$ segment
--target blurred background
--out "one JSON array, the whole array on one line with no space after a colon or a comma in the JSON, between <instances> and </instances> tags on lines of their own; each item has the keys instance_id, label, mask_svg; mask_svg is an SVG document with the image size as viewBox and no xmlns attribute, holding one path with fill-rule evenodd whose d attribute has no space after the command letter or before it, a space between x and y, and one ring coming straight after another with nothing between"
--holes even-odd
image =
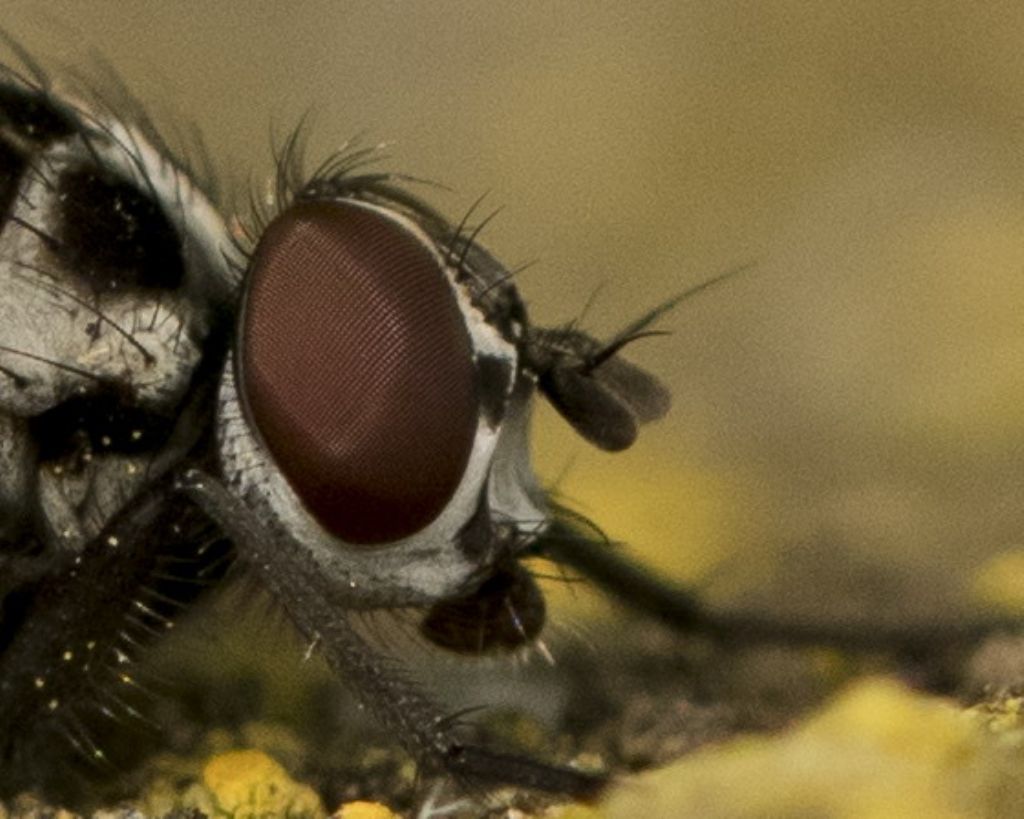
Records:
<instances>
[{"instance_id":1,"label":"blurred background","mask_svg":"<svg viewBox=\"0 0 1024 819\"><path fill-rule=\"evenodd\" d=\"M631 452L608 456L587 448L546 408L539 413L535 445L542 472L584 511L649 560L722 602L801 614L925 616L996 596L1008 577L989 570L1024 541L1024 5L1008 2L642 0L638 2L207 2L5 0L2 26L57 76L108 60L161 121L193 124L202 131L224 179L240 190L269 174L272 134L282 139L306 112L312 113L311 160L355 135L390 143L388 167L444 183L451 191L426 192L455 220L484 191L484 209L502 206L484 241L511 266L538 259L519 281L536 321L552 324L576 319L588 304L584 327L608 335L659 301L716 274L750 263L750 270L684 305L660 324L673 335L639 342L629 354L665 379L677 399L671 418L649 429Z\"/></svg>"}]
</instances>

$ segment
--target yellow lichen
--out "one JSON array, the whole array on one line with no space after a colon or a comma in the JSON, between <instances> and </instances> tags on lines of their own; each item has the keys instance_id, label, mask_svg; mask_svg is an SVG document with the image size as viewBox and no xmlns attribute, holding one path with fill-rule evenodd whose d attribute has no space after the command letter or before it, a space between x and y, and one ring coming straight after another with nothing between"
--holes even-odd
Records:
<instances>
[{"instance_id":1,"label":"yellow lichen","mask_svg":"<svg viewBox=\"0 0 1024 819\"><path fill-rule=\"evenodd\" d=\"M325 811L316 793L309 787L295 782L279 763L259 750L241 750L221 754L210 759L203 767L201 784L190 789L182 799L186 807L195 807L214 816L230 816L236 819L254 819L264 817L323 817Z\"/></svg>"},{"instance_id":2,"label":"yellow lichen","mask_svg":"<svg viewBox=\"0 0 1024 819\"><path fill-rule=\"evenodd\" d=\"M658 819L687 815L714 819L777 816L827 816L836 819L880 819L891 817L927 816L936 819L969 819L986 815L1004 815L992 807L1021 794L1009 795L1020 760L998 747L976 719L969 718L949 700L919 695L888 679L870 679L853 686L808 722L780 735L743 738L704 750L662 769L644 774L620 785L603 803L604 816Z\"/></svg>"},{"instance_id":3,"label":"yellow lichen","mask_svg":"<svg viewBox=\"0 0 1024 819\"><path fill-rule=\"evenodd\" d=\"M591 806L576 804L569 804L565 805L557 805L547 808L542 815L543 819L601 819L605 815L597 809Z\"/></svg>"},{"instance_id":4,"label":"yellow lichen","mask_svg":"<svg viewBox=\"0 0 1024 819\"><path fill-rule=\"evenodd\" d=\"M399 819L399 816L384 805L376 802L356 801L344 804L332 815L330 819Z\"/></svg>"}]
</instances>

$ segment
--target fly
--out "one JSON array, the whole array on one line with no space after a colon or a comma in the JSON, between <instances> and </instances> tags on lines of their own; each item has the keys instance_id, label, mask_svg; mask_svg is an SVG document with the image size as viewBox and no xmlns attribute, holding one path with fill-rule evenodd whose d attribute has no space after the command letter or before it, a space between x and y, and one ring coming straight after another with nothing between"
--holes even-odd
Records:
<instances>
[{"instance_id":1,"label":"fly","mask_svg":"<svg viewBox=\"0 0 1024 819\"><path fill-rule=\"evenodd\" d=\"M591 799L608 783L605 775L501 752L467 739L395 660L367 642L349 621L352 612L416 608L423 638L464 655L514 651L537 640L545 621L544 597L523 561L540 555L568 565L627 602L677 627L732 639L914 648L974 637L998 624L976 623L931 630L858 631L714 615L693 596L624 559L542 490L528 456L528 413L539 393L588 442L609 452L630 447L641 427L669 411L670 393L655 377L625 359L622 352L689 292L656 308L604 342L574 327L544 328L533 325L509 271L478 242L476 231L453 225L411 192L402 177L367 169L372 151L347 149L305 175L297 135L280 152L274 210L256 216L247 235L232 232L202 185L176 160L135 105L126 119L97 99L85 104L55 95L45 75L25 58L28 76L6 67L0 83L0 794L49 781L39 762L60 743L97 762L105 757L91 726L141 718L132 701L134 662L235 561L249 566L303 636L424 770L479 790L508 785Z\"/></svg>"}]
</instances>

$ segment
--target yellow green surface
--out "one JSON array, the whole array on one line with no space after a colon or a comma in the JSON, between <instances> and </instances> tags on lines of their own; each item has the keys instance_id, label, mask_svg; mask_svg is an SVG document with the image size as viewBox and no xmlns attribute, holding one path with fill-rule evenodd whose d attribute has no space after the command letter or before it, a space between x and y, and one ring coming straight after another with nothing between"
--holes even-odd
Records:
<instances>
[{"instance_id":1,"label":"yellow green surface","mask_svg":"<svg viewBox=\"0 0 1024 819\"><path fill-rule=\"evenodd\" d=\"M671 819L685 815L713 819L754 819L758 817L829 817L833 819L891 819L917 817L940 819L1017 816L1024 793L1018 772L1024 761L1022 722L1018 701L993 710L964 711L949 700L916 694L892 680L877 677L857 683L816 714L778 735L741 738L707 749L660 770L638 776L619 787L602 806L605 816L619 818Z\"/></svg>"},{"instance_id":2,"label":"yellow green surface","mask_svg":"<svg viewBox=\"0 0 1024 819\"><path fill-rule=\"evenodd\" d=\"M700 750L666 766L621 779L597 805L554 805L525 815L559 819L671 819L694 816L709 819L754 819L765 817L824 817L831 819L895 819L917 817L933 819L999 819L1016 816L1024 791L1019 771L1024 762L1024 705L1019 697L999 699L968 709L949 699L917 693L890 677L868 677L849 685L818 710L776 733L740 735ZM172 806L198 808L213 817L324 817L330 812L340 819L389 819L396 815L380 803L355 801L325 808L309 788L294 780L279 763L260 750L235 750L214 755L201 764L192 784L176 794L157 784L144 801L152 816L160 815ZM473 816L474 808L452 811L455 816Z\"/></svg>"}]
</instances>

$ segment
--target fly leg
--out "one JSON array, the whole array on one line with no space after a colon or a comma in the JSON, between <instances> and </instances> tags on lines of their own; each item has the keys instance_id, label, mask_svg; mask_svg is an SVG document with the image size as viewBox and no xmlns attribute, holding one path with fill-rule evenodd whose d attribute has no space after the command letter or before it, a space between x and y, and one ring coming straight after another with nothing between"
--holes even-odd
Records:
<instances>
[{"instance_id":1,"label":"fly leg","mask_svg":"<svg viewBox=\"0 0 1024 819\"><path fill-rule=\"evenodd\" d=\"M66 556L46 577L9 595L18 605L5 607L0 620L0 795L31 786L49 787L52 783L42 778L62 767L55 762L69 746L92 764L105 768L108 756L96 735L110 723L137 723L143 717L136 707L139 687L132 662L144 646L171 629L180 612L230 563L230 546L192 504L175 492L169 476L153 484L122 509L80 553Z\"/></svg>"},{"instance_id":2,"label":"fly leg","mask_svg":"<svg viewBox=\"0 0 1024 819\"><path fill-rule=\"evenodd\" d=\"M705 605L694 591L654 572L616 549L614 544L587 536L569 524L555 523L537 546L537 552L557 563L572 568L596 584L603 592L632 609L652 617L681 632L703 634L727 643L740 644L776 643L795 646L829 646L850 651L887 652L914 657L956 648L965 649L1000 631L1020 632L1024 624L1020 617L995 617L916 624L879 626L870 624L818 622L780 619L767 614L718 612Z\"/></svg>"},{"instance_id":3,"label":"fly leg","mask_svg":"<svg viewBox=\"0 0 1024 819\"><path fill-rule=\"evenodd\" d=\"M450 721L416 685L397 662L375 650L353 630L343 611L330 601L325 580L306 551L286 534L273 531L215 478L192 469L183 476L180 489L206 511L234 543L240 557L256 569L262 582L278 600L303 636L320 647L339 679L346 680L356 696L420 763L449 775L468 788L510 785L585 799L595 797L608 781L603 777L494 751L462 741L451 728Z\"/></svg>"}]
</instances>

